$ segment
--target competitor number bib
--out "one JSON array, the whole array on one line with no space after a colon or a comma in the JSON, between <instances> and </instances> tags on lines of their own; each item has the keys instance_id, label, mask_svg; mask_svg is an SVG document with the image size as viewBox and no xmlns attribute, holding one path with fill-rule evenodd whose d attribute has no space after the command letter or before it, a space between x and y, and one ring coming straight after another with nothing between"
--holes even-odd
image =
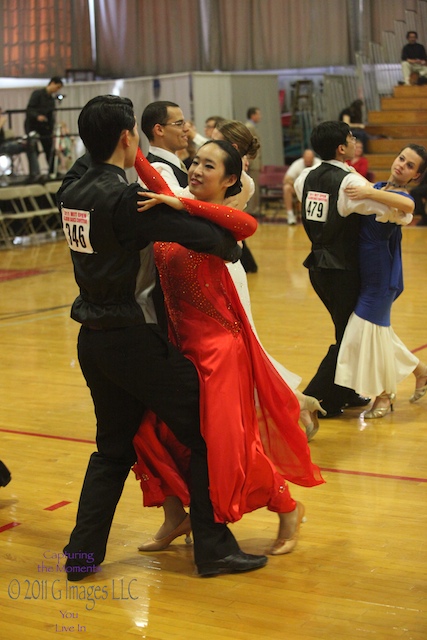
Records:
<instances>
[{"instance_id":1,"label":"competitor number bib","mask_svg":"<svg viewBox=\"0 0 427 640\"><path fill-rule=\"evenodd\" d=\"M322 192L308 191L305 203L305 214L307 220L323 223L327 221L329 206L329 194Z\"/></svg>"},{"instance_id":2,"label":"competitor number bib","mask_svg":"<svg viewBox=\"0 0 427 640\"><path fill-rule=\"evenodd\" d=\"M62 207L62 221L64 233L68 244L71 250L83 253L93 254L94 252L90 242L90 212L88 211L69 209Z\"/></svg>"}]
</instances>

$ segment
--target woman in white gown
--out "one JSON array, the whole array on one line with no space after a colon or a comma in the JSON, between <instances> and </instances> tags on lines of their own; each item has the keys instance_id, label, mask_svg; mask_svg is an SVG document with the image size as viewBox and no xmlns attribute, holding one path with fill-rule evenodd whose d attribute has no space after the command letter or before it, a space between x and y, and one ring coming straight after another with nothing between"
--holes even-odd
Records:
<instances>
[{"instance_id":1,"label":"woman in white gown","mask_svg":"<svg viewBox=\"0 0 427 640\"><path fill-rule=\"evenodd\" d=\"M236 120L225 120L212 132L212 140L225 140L231 143L239 152L242 159L243 168L241 180L242 188L240 194L229 199L228 204L233 204L236 208L244 210L253 194L255 189L253 180L245 171L248 165L248 159L254 159L260 147L258 140L244 124ZM275 359L263 348L265 353L287 384L295 393L299 401L301 410L300 415L300 420L304 426L308 440L312 440L319 427L317 412L325 413L316 399L310 396L306 396L296 389L301 381L301 377L287 369ZM259 340L251 310L251 303L246 273L240 261L227 266L255 335Z\"/></svg>"}]
</instances>

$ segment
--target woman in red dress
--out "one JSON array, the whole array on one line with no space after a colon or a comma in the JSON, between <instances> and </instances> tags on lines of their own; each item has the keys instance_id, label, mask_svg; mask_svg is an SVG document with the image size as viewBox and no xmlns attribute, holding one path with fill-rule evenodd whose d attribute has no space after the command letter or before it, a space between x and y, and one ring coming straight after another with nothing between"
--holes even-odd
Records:
<instances>
[{"instance_id":1,"label":"woman in red dress","mask_svg":"<svg viewBox=\"0 0 427 640\"><path fill-rule=\"evenodd\" d=\"M210 492L216 522L236 522L246 513L265 506L279 515L279 533L271 551L274 555L293 551L305 508L291 497L287 481L304 486L315 486L323 482L319 469L311 461L307 438L298 425L299 404L295 395L279 375L256 339L224 262L215 256L191 252L177 243L155 243L154 250L169 319L170 338L195 365L199 373L201 432L207 444ZM256 230L256 222L252 216L222 204L224 199L238 192L242 165L238 152L226 141L211 141L200 148L189 170L190 191L197 200L175 197L141 154L135 166L146 186L159 193L143 194L149 198L140 204L143 211L161 201L195 215L206 217L229 229L237 240L243 240ZM139 459L134 469L141 482L146 506L164 506L166 520L153 539L139 548L144 551L164 549L174 538L190 532L190 521L182 505L188 505L187 474L188 452L177 442L164 424L159 424L155 416L149 413L133 442Z\"/></svg>"}]
</instances>

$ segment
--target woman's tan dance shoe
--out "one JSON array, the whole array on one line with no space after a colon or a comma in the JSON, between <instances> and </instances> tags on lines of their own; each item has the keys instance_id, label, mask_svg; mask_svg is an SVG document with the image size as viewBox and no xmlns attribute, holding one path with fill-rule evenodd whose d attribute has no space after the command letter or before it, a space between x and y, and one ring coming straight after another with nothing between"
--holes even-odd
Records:
<instances>
[{"instance_id":1,"label":"woman's tan dance shoe","mask_svg":"<svg viewBox=\"0 0 427 640\"><path fill-rule=\"evenodd\" d=\"M297 521L294 533L290 538L278 538L273 545L271 552L270 550L271 555L280 555L290 553L294 550L297 544L298 540L299 532L301 523L305 521L304 515L305 513L305 508L303 504L297 501L296 505L297 515Z\"/></svg>"},{"instance_id":2,"label":"woman's tan dance shoe","mask_svg":"<svg viewBox=\"0 0 427 640\"><path fill-rule=\"evenodd\" d=\"M168 535L158 539L154 538L139 546L137 550L146 552L149 551L160 551L166 549L174 539L183 535L187 535L185 540L186 544L191 544L191 525L190 516L187 514L182 523L177 527Z\"/></svg>"},{"instance_id":3,"label":"woman's tan dance shoe","mask_svg":"<svg viewBox=\"0 0 427 640\"><path fill-rule=\"evenodd\" d=\"M427 391L427 384L424 385L420 387L416 387L419 380L426 379L427 375L427 370L420 374L422 375L416 376L416 386L415 390L413 394L410 398L409 400L411 403L415 403L425 395Z\"/></svg>"},{"instance_id":4,"label":"woman's tan dance shoe","mask_svg":"<svg viewBox=\"0 0 427 640\"><path fill-rule=\"evenodd\" d=\"M364 419L373 419L382 418L389 413L393 411L393 403L395 399L396 395L395 393L388 394L383 392L376 398L387 398L389 401L388 405L380 407L375 408L374 406L368 411L364 412Z\"/></svg>"},{"instance_id":5,"label":"woman's tan dance shoe","mask_svg":"<svg viewBox=\"0 0 427 640\"><path fill-rule=\"evenodd\" d=\"M321 406L318 400L311 396L304 395L300 413L300 419L305 429L308 442L312 440L316 434L319 428L318 414L317 413L319 410L322 415L326 415L326 411Z\"/></svg>"}]
</instances>

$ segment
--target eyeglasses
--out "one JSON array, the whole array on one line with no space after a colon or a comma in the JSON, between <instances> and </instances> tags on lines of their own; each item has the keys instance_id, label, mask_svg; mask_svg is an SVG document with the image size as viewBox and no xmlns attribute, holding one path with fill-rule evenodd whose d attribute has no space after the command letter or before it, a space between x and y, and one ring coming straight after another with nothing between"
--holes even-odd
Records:
<instances>
[{"instance_id":1,"label":"eyeglasses","mask_svg":"<svg viewBox=\"0 0 427 640\"><path fill-rule=\"evenodd\" d=\"M357 140L357 139L351 132L349 135L351 143L352 142L353 142Z\"/></svg>"},{"instance_id":2,"label":"eyeglasses","mask_svg":"<svg viewBox=\"0 0 427 640\"><path fill-rule=\"evenodd\" d=\"M169 122L162 125L160 126L175 126L180 128L184 128L186 121L182 119L174 122Z\"/></svg>"}]
</instances>

